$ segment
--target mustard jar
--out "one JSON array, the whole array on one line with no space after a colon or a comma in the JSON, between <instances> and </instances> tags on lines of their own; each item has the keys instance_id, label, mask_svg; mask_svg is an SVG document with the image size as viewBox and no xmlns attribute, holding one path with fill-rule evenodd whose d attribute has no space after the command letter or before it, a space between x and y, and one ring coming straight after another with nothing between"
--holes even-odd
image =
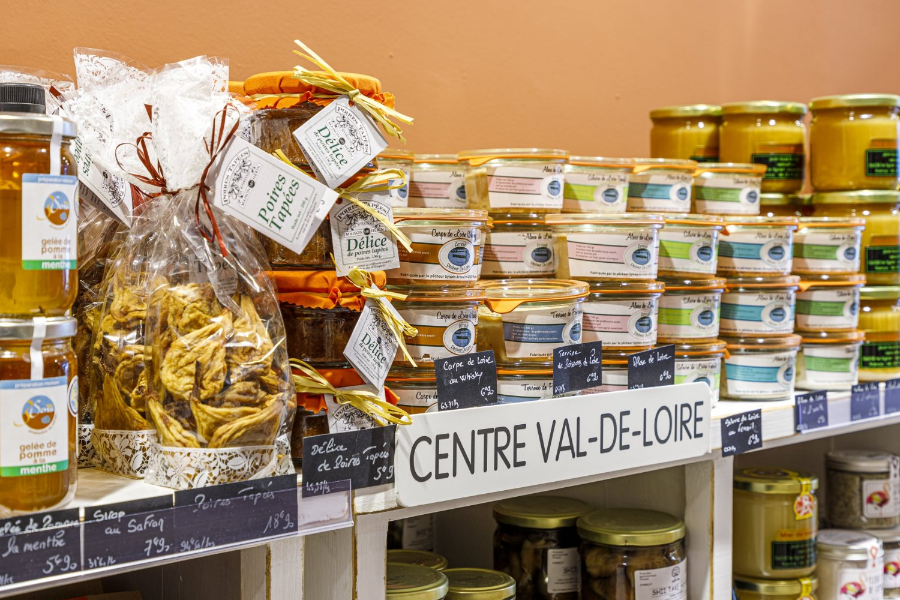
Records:
<instances>
[{"instance_id":1,"label":"mustard jar","mask_svg":"<svg viewBox=\"0 0 900 600\"><path fill-rule=\"evenodd\" d=\"M696 104L690 105L663 107L650 111L650 117L653 124L650 135L651 158L685 159L701 162L717 162L719 158L719 128L721 120L721 107L714 105Z\"/></svg>"}]
</instances>

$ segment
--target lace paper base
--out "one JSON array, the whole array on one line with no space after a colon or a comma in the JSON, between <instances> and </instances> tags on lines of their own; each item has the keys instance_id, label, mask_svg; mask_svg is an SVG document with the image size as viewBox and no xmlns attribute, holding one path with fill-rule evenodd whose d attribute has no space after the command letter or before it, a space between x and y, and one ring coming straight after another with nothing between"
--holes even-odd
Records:
<instances>
[{"instance_id":1,"label":"lace paper base","mask_svg":"<svg viewBox=\"0 0 900 600\"><path fill-rule=\"evenodd\" d=\"M96 466L98 460L96 452L94 448L92 440L93 424L80 424L77 429L78 441L78 468L91 468Z\"/></svg>"},{"instance_id":2,"label":"lace paper base","mask_svg":"<svg viewBox=\"0 0 900 600\"><path fill-rule=\"evenodd\" d=\"M276 446L261 446L238 448L208 449L165 447L155 444L151 453L151 463L146 479L149 483L175 489L189 489L261 478L280 474L281 462Z\"/></svg>"},{"instance_id":3,"label":"lace paper base","mask_svg":"<svg viewBox=\"0 0 900 600\"><path fill-rule=\"evenodd\" d=\"M275 446L278 458L278 463L276 469L275 475L284 475L294 473L296 470L293 465L293 461L291 455L290 438L286 435L282 435L275 439Z\"/></svg>"},{"instance_id":4,"label":"lace paper base","mask_svg":"<svg viewBox=\"0 0 900 600\"><path fill-rule=\"evenodd\" d=\"M124 430L104 430L94 429L91 438L97 459L94 465L99 469L127 477L141 479L145 477L150 466L151 454L157 440L157 434L155 430L130 431Z\"/></svg>"}]
</instances>

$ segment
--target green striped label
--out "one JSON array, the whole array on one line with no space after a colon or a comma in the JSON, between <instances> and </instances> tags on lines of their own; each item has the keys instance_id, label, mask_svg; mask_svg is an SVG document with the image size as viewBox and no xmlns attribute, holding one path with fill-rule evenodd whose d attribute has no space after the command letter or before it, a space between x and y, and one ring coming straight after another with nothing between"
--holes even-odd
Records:
<instances>
[{"instance_id":1,"label":"green striped label","mask_svg":"<svg viewBox=\"0 0 900 600\"><path fill-rule=\"evenodd\" d=\"M56 462L33 465L10 466L0 468L0 478L5 477L15 477L41 475L59 472L67 470L68 466L68 459Z\"/></svg>"},{"instance_id":2,"label":"green striped label","mask_svg":"<svg viewBox=\"0 0 900 600\"><path fill-rule=\"evenodd\" d=\"M839 358L823 357L804 355L804 362L805 366L808 371L832 372L849 373L851 370L853 360L848 358Z\"/></svg>"},{"instance_id":3,"label":"green striped label","mask_svg":"<svg viewBox=\"0 0 900 600\"><path fill-rule=\"evenodd\" d=\"M75 270L77 267L77 260L22 260L22 266L23 270Z\"/></svg>"},{"instance_id":4,"label":"green striped label","mask_svg":"<svg viewBox=\"0 0 900 600\"><path fill-rule=\"evenodd\" d=\"M564 184L564 190L563 195L565 199L593 202L594 200L594 193L596 186L581 184L567 183Z\"/></svg>"},{"instance_id":5,"label":"green striped label","mask_svg":"<svg viewBox=\"0 0 900 600\"><path fill-rule=\"evenodd\" d=\"M829 302L806 300L796 300L796 314L819 316L843 316L845 304L844 302Z\"/></svg>"},{"instance_id":6,"label":"green striped label","mask_svg":"<svg viewBox=\"0 0 900 600\"><path fill-rule=\"evenodd\" d=\"M692 326L691 317L692 309L658 308L658 324L677 326Z\"/></svg>"},{"instance_id":7,"label":"green striped label","mask_svg":"<svg viewBox=\"0 0 900 600\"><path fill-rule=\"evenodd\" d=\"M741 192L741 188L728 188L699 186L695 186L695 199L699 200L721 202L730 202L739 203L741 200L740 196Z\"/></svg>"},{"instance_id":8,"label":"green striped label","mask_svg":"<svg viewBox=\"0 0 900 600\"><path fill-rule=\"evenodd\" d=\"M793 249L793 256L796 258L802 258L828 260L837 260L837 255L839 246L829 245L807 244L794 244Z\"/></svg>"},{"instance_id":9,"label":"green striped label","mask_svg":"<svg viewBox=\"0 0 900 600\"><path fill-rule=\"evenodd\" d=\"M666 240L661 239L659 247L661 257L690 260L690 251L693 245L693 242L682 242Z\"/></svg>"}]
</instances>

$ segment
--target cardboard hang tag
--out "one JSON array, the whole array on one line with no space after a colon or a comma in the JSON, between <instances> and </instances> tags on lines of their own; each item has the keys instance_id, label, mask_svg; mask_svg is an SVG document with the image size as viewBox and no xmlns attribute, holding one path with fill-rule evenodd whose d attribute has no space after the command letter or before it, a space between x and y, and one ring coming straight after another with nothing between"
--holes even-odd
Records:
<instances>
[{"instance_id":1,"label":"cardboard hang tag","mask_svg":"<svg viewBox=\"0 0 900 600\"><path fill-rule=\"evenodd\" d=\"M133 206L132 189L127 181L110 173L103 165L86 153L81 138L77 136L72 145L72 149L76 164L76 173L79 183L78 189L79 197L97 209L130 228L133 220Z\"/></svg>"},{"instance_id":2,"label":"cardboard hang tag","mask_svg":"<svg viewBox=\"0 0 900 600\"><path fill-rule=\"evenodd\" d=\"M385 225L374 216L353 203L344 199L339 199L332 208L329 216L334 252L334 258L338 274L346 275L353 266L369 271L385 270L399 268L399 255L396 241ZM393 215L390 196L385 193L368 193L359 195L358 199L393 223Z\"/></svg>"},{"instance_id":3,"label":"cardboard hang tag","mask_svg":"<svg viewBox=\"0 0 900 600\"><path fill-rule=\"evenodd\" d=\"M329 432L336 433L372 428L379 426L374 418L364 412L349 404L340 404L332 394L325 394L324 398L327 408ZM381 399L385 400L384 388L382 387L377 390L370 385L358 385L338 389L345 390L361 390L376 393Z\"/></svg>"},{"instance_id":4,"label":"cardboard hang tag","mask_svg":"<svg viewBox=\"0 0 900 600\"><path fill-rule=\"evenodd\" d=\"M399 344L394 332L385 319L377 305L379 300L368 298L366 302L343 354L366 383L377 388L382 388L388 372L396 355ZM390 304L385 303L389 310L396 312Z\"/></svg>"}]
</instances>

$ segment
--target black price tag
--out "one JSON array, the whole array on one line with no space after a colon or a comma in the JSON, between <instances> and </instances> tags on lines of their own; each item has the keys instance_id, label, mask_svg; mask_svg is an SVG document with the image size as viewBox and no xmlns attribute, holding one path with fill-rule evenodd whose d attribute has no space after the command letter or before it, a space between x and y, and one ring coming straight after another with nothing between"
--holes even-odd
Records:
<instances>
[{"instance_id":1,"label":"black price tag","mask_svg":"<svg viewBox=\"0 0 900 600\"><path fill-rule=\"evenodd\" d=\"M303 439L303 496L318 495L316 492L325 482L332 485L349 479L354 490L386 484L394 483L395 425L308 437Z\"/></svg>"},{"instance_id":2,"label":"black price tag","mask_svg":"<svg viewBox=\"0 0 900 600\"><path fill-rule=\"evenodd\" d=\"M666 345L627 356L628 364L628 389L635 389L674 385L674 372L675 368L674 353L674 345Z\"/></svg>"},{"instance_id":3,"label":"black price tag","mask_svg":"<svg viewBox=\"0 0 900 600\"><path fill-rule=\"evenodd\" d=\"M884 404L884 410L886 415L900 412L900 379L893 379L885 381Z\"/></svg>"},{"instance_id":4,"label":"black price tag","mask_svg":"<svg viewBox=\"0 0 900 600\"><path fill-rule=\"evenodd\" d=\"M460 356L435 360L434 364L437 388L438 409L442 411L483 406L497 403L497 369L493 351L489 350Z\"/></svg>"},{"instance_id":5,"label":"black price tag","mask_svg":"<svg viewBox=\"0 0 900 600\"><path fill-rule=\"evenodd\" d=\"M602 342L596 341L587 343L563 346L554 349L553 364L553 395L556 396L601 386L602 382Z\"/></svg>"},{"instance_id":6,"label":"black price tag","mask_svg":"<svg viewBox=\"0 0 900 600\"><path fill-rule=\"evenodd\" d=\"M75 572L81 570L81 528L78 509L68 509L0 520L0 586L18 583Z\"/></svg>"},{"instance_id":7,"label":"black price tag","mask_svg":"<svg viewBox=\"0 0 900 600\"><path fill-rule=\"evenodd\" d=\"M850 405L850 415L851 421L866 419L880 416L880 401L879 386L877 382L870 382L852 386L851 390Z\"/></svg>"},{"instance_id":8,"label":"black price tag","mask_svg":"<svg viewBox=\"0 0 900 600\"><path fill-rule=\"evenodd\" d=\"M827 427L829 423L828 412L827 393L824 391L817 391L796 396L795 401L796 431L801 432Z\"/></svg>"},{"instance_id":9,"label":"black price tag","mask_svg":"<svg viewBox=\"0 0 900 600\"><path fill-rule=\"evenodd\" d=\"M84 525L84 569L93 569L132 562L146 560L179 552L174 540L174 516L172 495L86 508Z\"/></svg>"},{"instance_id":10,"label":"black price tag","mask_svg":"<svg viewBox=\"0 0 900 600\"><path fill-rule=\"evenodd\" d=\"M175 529L172 543L175 552L188 552L248 541L271 538L298 532L298 495L297 476L292 474L255 480L175 492Z\"/></svg>"},{"instance_id":11,"label":"black price tag","mask_svg":"<svg viewBox=\"0 0 900 600\"><path fill-rule=\"evenodd\" d=\"M728 456L740 454L762 447L762 422L761 409L748 412L721 419L722 456Z\"/></svg>"}]
</instances>

